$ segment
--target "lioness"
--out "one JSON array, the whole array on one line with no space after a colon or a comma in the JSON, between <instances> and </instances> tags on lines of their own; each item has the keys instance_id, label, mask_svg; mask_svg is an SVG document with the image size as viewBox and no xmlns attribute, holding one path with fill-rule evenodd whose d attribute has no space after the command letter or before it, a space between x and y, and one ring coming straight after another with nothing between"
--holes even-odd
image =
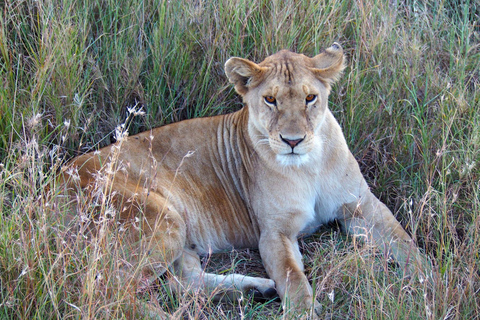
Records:
<instances>
[{"instance_id":1,"label":"lioness","mask_svg":"<svg viewBox=\"0 0 480 320\"><path fill-rule=\"evenodd\" d=\"M371 193L345 140L340 127L327 106L330 89L344 68L343 50L337 42L313 58L283 50L257 64L245 59L234 57L225 63L226 75L246 104L237 112L225 115L179 122L129 137L122 142L76 158L69 165L78 168L80 187L89 189L99 174L112 175L112 183L106 189L118 206L120 219L126 222L133 219L140 222L140 228L131 228L132 242L146 256L139 261L144 276L149 275L152 279L170 268L180 281L182 288L232 292L255 290L267 298L278 294L289 311L310 313L314 317L320 316L320 306L303 271L302 257L297 242L298 235L312 233L321 225L334 219L340 220L346 230L388 249L402 267L419 266L421 256L417 248L387 207ZM258 248L270 280L234 274L228 276L203 273L198 256L232 248ZM111 174L113 157L117 171ZM74 181L65 170L64 178Z\"/></svg>"}]
</instances>

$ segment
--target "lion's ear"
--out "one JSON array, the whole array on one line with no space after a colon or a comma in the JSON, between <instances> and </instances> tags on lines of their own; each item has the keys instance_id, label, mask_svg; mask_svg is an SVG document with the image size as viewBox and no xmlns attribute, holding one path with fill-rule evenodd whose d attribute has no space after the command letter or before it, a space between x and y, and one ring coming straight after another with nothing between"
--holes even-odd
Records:
<instances>
[{"instance_id":1,"label":"lion's ear","mask_svg":"<svg viewBox=\"0 0 480 320\"><path fill-rule=\"evenodd\" d=\"M249 86L254 78L258 78L262 74L263 68L252 62L246 59L235 57L231 57L225 64L225 71L228 79L231 83L235 85L236 91L241 95L246 94Z\"/></svg>"},{"instance_id":2,"label":"lion's ear","mask_svg":"<svg viewBox=\"0 0 480 320\"><path fill-rule=\"evenodd\" d=\"M333 45L326 49L321 53L311 59L313 67L312 70L317 77L322 81L327 83L328 85L332 84L337 81L345 67L344 62L344 57L343 50L340 44L339 45L336 41Z\"/></svg>"}]
</instances>

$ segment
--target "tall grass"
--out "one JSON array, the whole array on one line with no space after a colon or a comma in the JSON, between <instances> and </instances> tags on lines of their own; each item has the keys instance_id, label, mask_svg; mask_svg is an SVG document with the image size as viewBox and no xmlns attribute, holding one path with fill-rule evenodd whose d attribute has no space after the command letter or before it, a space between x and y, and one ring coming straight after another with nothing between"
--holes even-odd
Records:
<instances>
[{"instance_id":1,"label":"tall grass","mask_svg":"<svg viewBox=\"0 0 480 320\"><path fill-rule=\"evenodd\" d=\"M175 296L164 287L160 278L155 288L144 288L134 281L126 281L122 272L128 264L128 257L122 248L122 234L111 215L96 223L104 232L94 237L86 236L92 214L109 211L108 203L100 210L95 200L79 191L74 202L64 196L55 181L56 171L72 156L107 145L116 139L115 128L129 119L125 126L131 134L156 126L188 118L226 113L242 107L225 77L222 64L232 55L260 61L266 56L284 48L311 55L335 41L343 43L349 62L342 80L334 88L329 105L342 126L349 145L374 192L387 204L433 262L432 281L422 283L402 278L400 269L378 258L375 251L342 236L333 228L301 242L307 269L319 301L324 305L325 319L479 319L480 309L480 112L480 5L477 0L447 1L405 1L351 0L310 1L250 0L198 1L134 0L38 1L4 0L0 9L0 274L0 319L103 318L161 318L164 310L177 318L282 318L279 302L254 303L248 297L236 302L214 303L208 295ZM256 251L244 251L204 260L207 270L265 275ZM131 118L127 110L133 106L143 109L146 116Z\"/></svg>"}]
</instances>

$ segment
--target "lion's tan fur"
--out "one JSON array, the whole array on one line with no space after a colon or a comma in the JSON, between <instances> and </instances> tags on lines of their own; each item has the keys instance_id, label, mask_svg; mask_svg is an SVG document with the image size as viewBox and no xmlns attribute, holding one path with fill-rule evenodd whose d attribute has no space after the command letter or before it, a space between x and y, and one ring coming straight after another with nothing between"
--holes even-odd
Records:
<instances>
[{"instance_id":1,"label":"lion's tan fur","mask_svg":"<svg viewBox=\"0 0 480 320\"><path fill-rule=\"evenodd\" d=\"M222 286L227 291L234 288L245 291L255 289L268 296L276 289L281 298L296 310L319 311L319 306L314 302L312 289L305 276L297 239L300 234L313 232L320 225L333 219L339 219L348 231L365 236L374 243L388 246L402 267L421 258L410 238L387 208L370 191L353 156L349 151L341 130L327 106L330 87L343 71L344 59L340 45L336 44L314 58L285 51L269 57L259 64L240 58L231 58L226 64L226 74L244 100L245 107L236 113L207 118L189 120L154 129L128 138L123 142L74 159L69 166L78 167L81 187L86 188L95 181L96 172L104 170L115 148L120 148L116 160L117 169L110 192L118 205L120 218L124 221L137 218L142 221L142 237L136 237L139 250L148 250L148 257L143 263L143 270L156 270L159 274L171 266L188 287L212 289ZM229 249L258 247L271 280L246 277L238 275L222 276L202 273L197 256ZM305 102L308 94L317 97L313 103ZM264 97L275 98L275 104L268 104Z\"/></svg>"}]
</instances>

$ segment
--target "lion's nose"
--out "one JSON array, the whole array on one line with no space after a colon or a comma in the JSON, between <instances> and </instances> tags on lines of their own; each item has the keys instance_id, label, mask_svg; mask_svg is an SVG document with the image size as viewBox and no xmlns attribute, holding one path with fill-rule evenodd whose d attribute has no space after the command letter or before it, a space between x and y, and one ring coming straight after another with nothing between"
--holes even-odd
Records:
<instances>
[{"instance_id":1,"label":"lion's nose","mask_svg":"<svg viewBox=\"0 0 480 320\"><path fill-rule=\"evenodd\" d=\"M298 139L293 139L295 140L285 138L280 135L281 140L288 144L292 149L294 148L304 140L304 138Z\"/></svg>"}]
</instances>

